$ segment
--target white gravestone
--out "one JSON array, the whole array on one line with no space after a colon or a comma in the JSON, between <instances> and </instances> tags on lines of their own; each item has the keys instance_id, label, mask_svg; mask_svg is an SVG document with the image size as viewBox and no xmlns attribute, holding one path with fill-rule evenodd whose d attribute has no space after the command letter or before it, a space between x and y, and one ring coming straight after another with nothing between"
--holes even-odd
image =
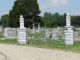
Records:
<instances>
[{"instance_id":1,"label":"white gravestone","mask_svg":"<svg viewBox=\"0 0 80 60\"><path fill-rule=\"evenodd\" d=\"M4 37L9 38L16 38L17 34L17 30L14 28L6 27L8 28L4 28Z\"/></svg>"},{"instance_id":2,"label":"white gravestone","mask_svg":"<svg viewBox=\"0 0 80 60\"><path fill-rule=\"evenodd\" d=\"M62 27L56 27L58 28L53 28L52 31L52 39L57 40L63 39L62 38L63 34L62 30L63 32Z\"/></svg>"},{"instance_id":3,"label":"white gravestone","mask_svg":"<svg viewBox=\"0 0 80 60\"><path fill-rule=\"evenodd\" d=\"M55 28L53 29L52 30L52 39L58 40L58 36L59 32L58 34L59 31Z\"/></svg>"},{"instance_id":4,"label":"white gravestone","mask_svg":"<svg viewBox=\"0 0 80 60\"><path fill-rule=\"evenodd\" d=\"M40 33L41 32L41 28L39 23L38 25L38 29L37 27L36 32Z\"/></svg>"},{"instance_id":5,"label":"white gravestone","mask_svg":"<svg viewBox=\"0 0 80 60\"><path fill-rule=\"evenodd\" d=\"M74 31L73 35L74 37L74 42L79 42L80 40L79 36L79 32L78 31Z\"/></svg>"},{"instance_id":6,"label":"white gravestone","mask_svg":"<svg viewBox=\"0 0 80 60\"><path fill-rule=\"evenodd\" d=\"M68 45L73 45L73 26L71 26L70 15L68 13L66 17L66 21L65 32L65 44Z\"/></svg>"},{"instance_id":7,"label":"white gravestone","mask_svg":"<svg viewBox=\"0 0 80 60\"><path fill-rule=\"evenodd\" d=\"M50 38L51 36L51 30L50 29L46 29L45 32L45 38Z\"/></svg>"},{"instance_id":8,"label":"white gravestone","mask_svg":"<svg viewBox=\"0 0 80 60\"><path fill-rule=\"evenodd\" d=\"M0 30L1 34L3 31L3 27L1 25Z\"/></svg>"},{"instance_id":9,"label":"white gravestone","mask_svg":"<svg viewBox=\"0 0 80 60\"><path fill-rule=\"evenodd\" d=\"M24 26L24 19L22 15L20 17L20 28L18 28L18 41L16 41L20 44L26 44L27 42L27 30Z\"/></svg>"},{"instance_id":10,"label":"white gravestone","mask_svg":"<svg viewBox=\"0 0 80 60\"><path fill-rule=\"evenodd\" d=\"M42 31L41 30L40 27L40 23L38 26L38 32Z\"/></svg>"},{"instance_id":11,"label":"white gravestone","mask_svg":"<svg viewBox=\"0 0 80 60\"><path fill-rule=\"evenodd\" d=\"M33 22L33 29L31 29L31 33L34 33L32 34L36 33L35 24Z\"/></svg>"}]
</instances>

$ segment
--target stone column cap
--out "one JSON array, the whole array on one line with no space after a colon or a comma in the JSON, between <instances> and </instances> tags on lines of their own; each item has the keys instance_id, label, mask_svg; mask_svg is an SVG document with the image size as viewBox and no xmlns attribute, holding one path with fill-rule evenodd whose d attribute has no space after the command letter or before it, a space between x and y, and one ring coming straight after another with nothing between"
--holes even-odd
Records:
<instances>
[{"instance_id":1,"label":"stone column cap","mask_svg":"<svg viewBox=\"0 0 80 60\"><path fill-rule=\"evenodd\" d=\"M23 18L23 15L20 15L20 18Z\"/></svg>"}]
</instances>

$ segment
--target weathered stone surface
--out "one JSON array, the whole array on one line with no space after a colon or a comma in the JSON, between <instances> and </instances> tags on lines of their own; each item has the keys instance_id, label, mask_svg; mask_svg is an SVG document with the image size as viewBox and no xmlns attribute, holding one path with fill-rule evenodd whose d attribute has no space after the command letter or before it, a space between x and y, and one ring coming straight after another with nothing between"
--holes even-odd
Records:
<instances>
[{"instance_id":1,"label":"weathered stone surface","mask_svg":"<svg viewBox=\"0 0 80 60\"><path fill-rule=\"evenodd\" d=\"M17 29L8 27L4 29L4 35L6 38L10 38L17 37Z\"/></svg>"}]
</instances>

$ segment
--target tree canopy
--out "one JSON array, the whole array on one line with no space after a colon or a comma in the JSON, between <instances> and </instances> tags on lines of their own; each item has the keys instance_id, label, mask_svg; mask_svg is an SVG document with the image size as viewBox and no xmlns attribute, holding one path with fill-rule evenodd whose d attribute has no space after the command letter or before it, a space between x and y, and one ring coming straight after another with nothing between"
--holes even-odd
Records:
<instances>
[{"instance_id":1,"label":"tree canopy","mask_svg":"<svg viewBox=\"0 0 80 60\"><path fill-rule=\"evenodd\" d=\"M9 26L12 27L19 27L19 19L20 15L23 15L25 19L25 27L27 27L31 25L33 21L35 22L34 23L36 24L38 21L38 17L40 16L38 16L40 13L39 6L37 0L16 0L14 3L14 7L13 5L12 10L10 10L9 17ZM37 21L37 22L34 21L35 20Z\"/></svg>"},{"instance_id":2,"label":"tree canopy","mask_svg":"<svg viewBox=\"0 0 80 60\"><path fill-rule=\"evenodd\" d=\"M9 26L9 16L10 15L6 14L1 16L0 25L2 25L3 28L4 26L4 28Z\"/></svg>"}]
</instances>

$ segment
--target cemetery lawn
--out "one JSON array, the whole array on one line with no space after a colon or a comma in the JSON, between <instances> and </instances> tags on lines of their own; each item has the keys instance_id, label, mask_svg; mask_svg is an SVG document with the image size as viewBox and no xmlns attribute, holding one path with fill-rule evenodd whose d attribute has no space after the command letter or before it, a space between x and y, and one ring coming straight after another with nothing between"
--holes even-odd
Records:
<instances>
[{"instance_id":1,"label":"cemetery lawn","mask_svg":"<svg viewBox=\"0 0 80 60\"><path fill-rule=\"evenodd\" d=\"M33 42L28 44L28 46L30 46L42 48L46 48L54 50L61 50L65 51L78 52L80 53L80 42L75 42L74 45L65 45L63 40L49 40L51 39L47 40L46 42L40 41L42 40L37 40Z\"/></svg>"},{"instance_id":2,"label":"cemetery lawn","mask_svg":"<svg viewBox=\"0 0 80 60\"><path fill-rule=\"evenodd\" d=\"M29 39L28 43L29 42L30 43L25 46L29 46L32 47L45 48L55 50L61 50L65 51L78 52L80 53L80 42L75 42L74 45L68 46L64 44L63 40L53 40L49 39L46 41L41 40L43 39ZM17 39L7 39L3 40L0 40L0 44L8 44L17 45Z\"/></svg>"},{"instance_id":3,"label":"cemetery lawn","mask_svg":"<svg viewBox=\"0 0 80 60\"><path fill-rule=\"evenodd\" d=\"M17 40L15 39L0 39L0 44L17 44Z\"/></svg>"}]
</instances>

